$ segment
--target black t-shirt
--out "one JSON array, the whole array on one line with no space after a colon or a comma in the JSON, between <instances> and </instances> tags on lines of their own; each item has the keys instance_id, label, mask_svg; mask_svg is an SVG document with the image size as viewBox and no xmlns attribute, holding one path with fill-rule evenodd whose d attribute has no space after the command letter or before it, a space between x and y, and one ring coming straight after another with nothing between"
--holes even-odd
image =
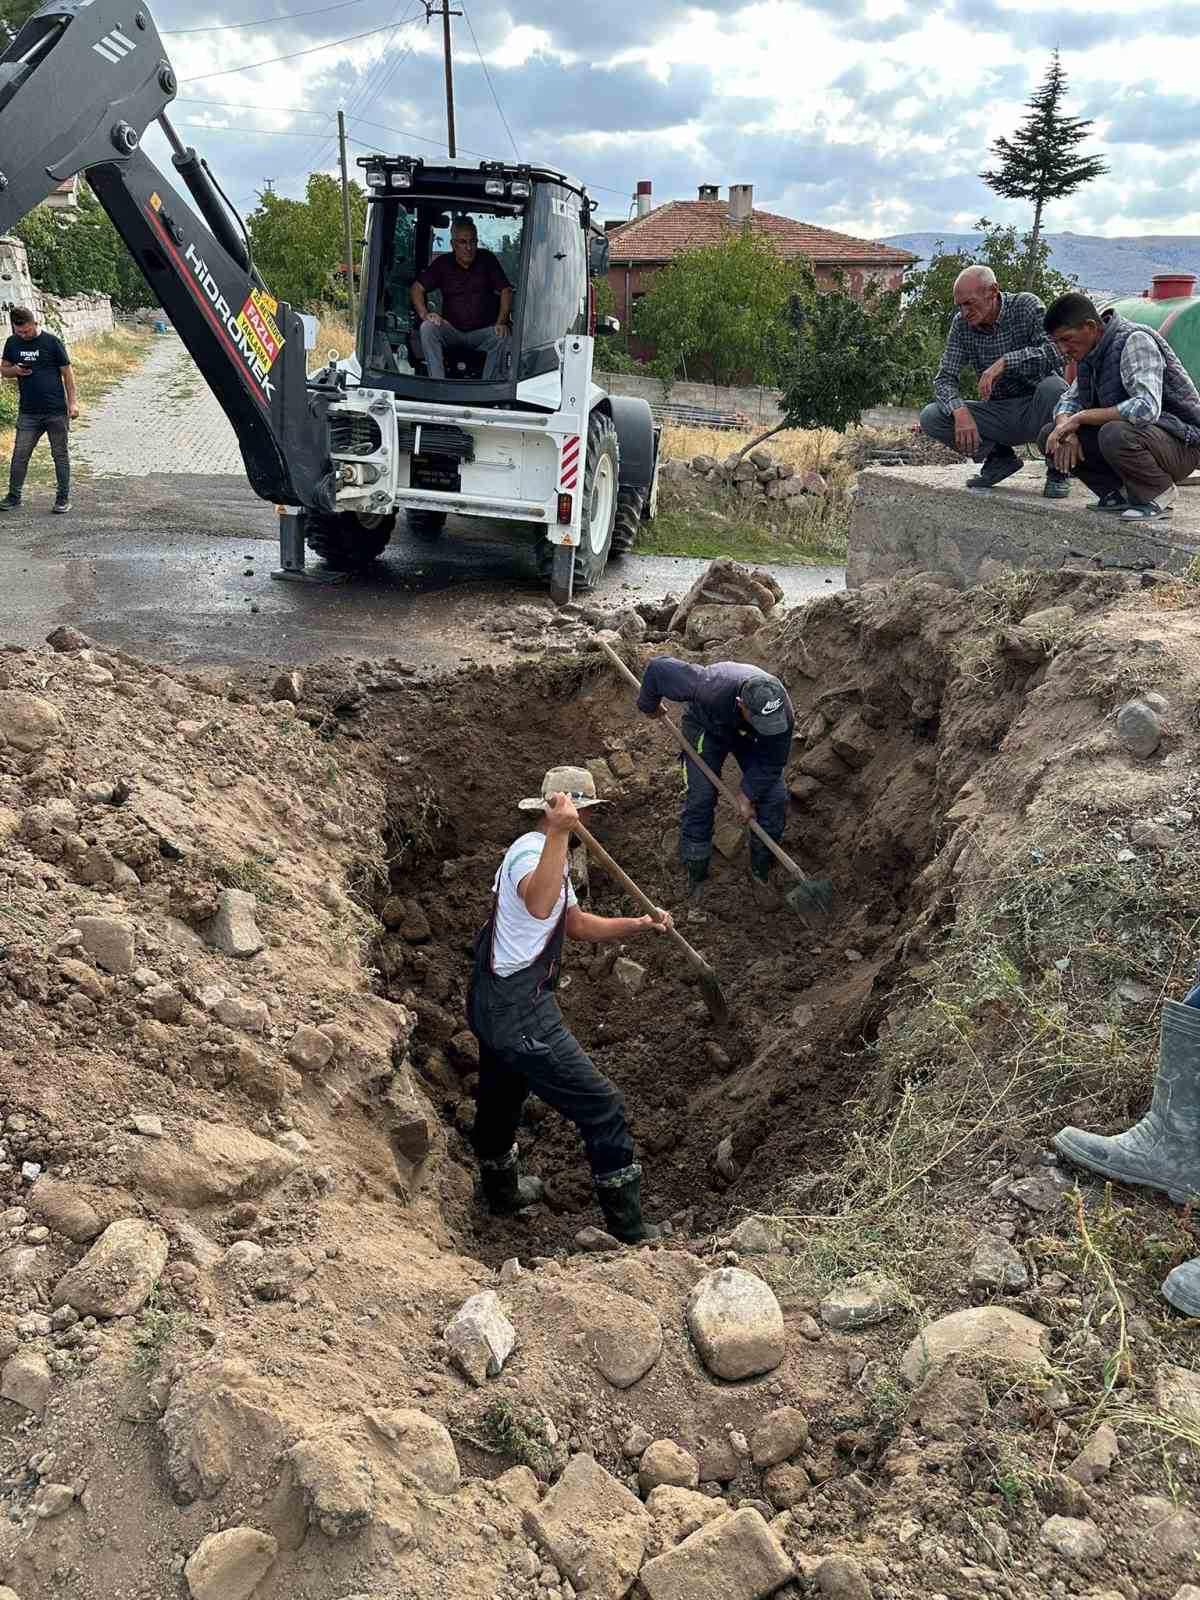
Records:
<instances>
[{"instance_id":1,"label":"black t-shirt","mask_svg":"<svg viewBox=\"0 0 1200 1600\"><path fill-rule=\"evenodd\" d=\"M33 415L66 414L68 410L61 369L71 363L62 340L43 330L34 339L23 339L14 334L6 340L2 354L3 361L32 369L29 376L18 378L20 412Z\"/></svg>"}]
</instances>

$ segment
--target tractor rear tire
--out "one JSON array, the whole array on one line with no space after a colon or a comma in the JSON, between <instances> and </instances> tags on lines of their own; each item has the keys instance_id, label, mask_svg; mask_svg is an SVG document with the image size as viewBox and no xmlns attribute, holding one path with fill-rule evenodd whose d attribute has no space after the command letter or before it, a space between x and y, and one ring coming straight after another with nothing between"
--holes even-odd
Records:
<instances>
[{"instance_id":1,"label":"tractor rear tire","mask_svg":"<svg viewBox=\"0 0 1200 1600\"><path fill-rule=\"evenodd\" d=\"M301 526L308 548L331 568L341 571L364 571L381 555L390 541L395 525L395 515L372 518L373 526L365 526L354 513L323 515L306 511L301 513Z\"/></svg>"},{"instance_id":2,"label":"tractor rear tire","mask_svg":"<svg viewBox=\"0 0 1200 1600\"><path fill-rule=\"evenodd\" d=\"M423 541L432 541L438 538L444 529L447 518L447 513L421 509L409 509L406 513L406 521L409 532L416 538Z\"/></svg>"},{"instance_id":3,"label":"tractor rear tire","mask_svg":"<svg viewBox=\"0 0 1200 1600\"><path fill-rule=\"evenodd\" d=\"M624 488L619 490L611 549L611 557L621 557L633 552L640 531L646 499L645 491L638 488Z\"/></svg>"}]
</instances>

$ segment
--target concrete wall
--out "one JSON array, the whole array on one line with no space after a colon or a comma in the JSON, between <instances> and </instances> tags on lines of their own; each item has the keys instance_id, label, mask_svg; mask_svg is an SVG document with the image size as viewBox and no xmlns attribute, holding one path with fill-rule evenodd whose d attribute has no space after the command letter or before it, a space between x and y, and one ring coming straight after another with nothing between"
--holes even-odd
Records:
<instances>
[{"instance_id":1,"label":"concrete wall","mask_svg":"<svg viewBox=\"0 0 1200 1600\"><path fill-rule=\"evenodd\" d=\"M868 582L932 572L943 573L963 588L991 580L1010 568L1054 569L1096 556L1123 563L1143 562L1171 571L1182 571L1190 559L1190 548L1200 548L1200 489L1181 490L1169 523L1125 526L1119 518L1097 516L1090 510L1095 498L1077 481L1067 501L1047 501L1040 496L1045 474L1040 462L1030 462L1001 488L987 493L963 487L971 466L878 468L860 472L848 536L846 587L857 588Z\"/></svg>"}]
</instances>

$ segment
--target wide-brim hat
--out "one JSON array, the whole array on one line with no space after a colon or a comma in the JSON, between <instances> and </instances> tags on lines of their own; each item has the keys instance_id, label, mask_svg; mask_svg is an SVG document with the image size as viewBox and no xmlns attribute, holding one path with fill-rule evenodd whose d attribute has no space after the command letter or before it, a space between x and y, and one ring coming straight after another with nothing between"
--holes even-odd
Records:
<instances>
[{"instance_id":1,"label":"wide-brim hat","mask_svg":"<svg viewBox=\"0 0 1200 1600\"><path fill-rule=\"evenodd\" d=\"M564 793L570 796L577 809L594 806L605 802L597 797L595 780L589 769L571 766L562 766L547 770L543 779L540 797L524 798L518 802L518 808L524 811L544 811L548 800L553 794Z\"/></svg>"}]
</instances>

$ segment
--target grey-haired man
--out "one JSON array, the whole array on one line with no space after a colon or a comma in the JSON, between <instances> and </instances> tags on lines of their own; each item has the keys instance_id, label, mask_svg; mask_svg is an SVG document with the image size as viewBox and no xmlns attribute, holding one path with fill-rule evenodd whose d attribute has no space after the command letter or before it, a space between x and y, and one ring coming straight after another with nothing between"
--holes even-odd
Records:
<instances>
[{"instance_id":1,"label":"grey-haired man","mask_svg":"<svg viewBox=\"0 0 1200 1600\"><path fill-rule=\"evenodd\" d=\"M484 1195L494 1213L512 1213L541 1199L542 1181L519 1175L516 1135L525 1101L531 1092L574 1122L582 1137L609 1232L626 1244L657 1239L661 1229L643 1222L640 1172L620 1090L597 1068L565 1025L555 997L566 938L599 945L667 929L670 916L601 917L579 907L569 876L568 857L572 826L579 821L579 809L600 804L590 771L563 766L546 772L540 796L520 801L519 809L538 813L538 821L509 847L495 877L490 917L477 935L467 1006L468 1022L480 1045L480 1075L472 1144L481 1166Z\"/></svg>"}]
</instances>

